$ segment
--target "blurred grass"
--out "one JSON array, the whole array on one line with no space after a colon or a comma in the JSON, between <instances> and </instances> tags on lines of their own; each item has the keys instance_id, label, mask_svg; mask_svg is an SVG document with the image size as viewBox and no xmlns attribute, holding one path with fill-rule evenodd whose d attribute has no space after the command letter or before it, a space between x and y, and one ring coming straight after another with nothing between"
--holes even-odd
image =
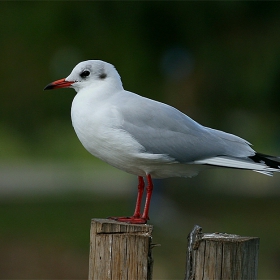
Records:
<instances>
[{"instance_id":1,"label":"blurred grass","mask_svg":"<svg viewBox=\"0 0 280 280\"><path fill-rule=\"evenodd\" d=\"M0 233L0 279L26 278L40 279L44 278L53 279L86 279L88 270L89 231L91 218L103 218L113 215L132 215L135 198L126 189L122 192L108 196L109 187L116 187L117 181L128 183L123 177L125 173L112 169L107 169L108 165L96 159L86 152L75 136L71 125L57 122L45 127L30 139L35 144L30 146L30 142L17 138L12 130L1 130L7 136L0 138L4 148L1 151L1 159L7 166L14 162L20 163L20 158L24 159L23 164L28 170L28 164L38 167L38 172L59 169L65 177L69 173L69 181L61 181L59 192L38 192L33 189L26 196L22 191L26 188L24 184L18 186L18 193L5 199L0 199L1 228ZM280 230L279 217L280 210L279 197L279 182L277 173L273 178L251 172L215 169L207 171L192 179L178 179L158 180L151 206L151 222L154 226L153 243L160 243L161 247L154 247L154 279L182 279L185 272L185 257L187 245L187 236L194 224L200 224L205 232L225 232L248 236L257 236L261 238L259 263L259 279L280 279L280 239L277 234ZM96 187L103 184L99 179L104 176L110 178L110 182L106 181L106 190L102 196ZM87 188L83 188L84 183L92 180L93 174L92 192ZM55 173L50 173L55 179L61 178ZM43 166L37 161L44 158ZM136 185L130 188L136 193ZM13 155L13 147L18 148ZM34 180L31 172L28 176ZM45 187L38 185L38 190Z\"/></svg>"},{"instance_id":2,"label":"blurred grass","mask_svg":"<svg viewBox=\"0 0 280 280\"><path fill-rule=\"evenodd\" d=\"M70 122L70 106L75 93L70 90L43 92L43 87L53 80L65 77L79 61L89 59L101 59L114 64L122 77L125 89L171 104L205 125L239 135L254 144L254 148L260 152L280 155L279 108L280 26L279 15L280 7L279 2L262 1L172 2L122 2L90 1L81 3L77 1L68 2L54 1L28 2L4 1L0 3L2 13L0 19L1 56L0 135L1 192L0 203L0 278L50 278L70 279L87 278L87 271L90 218L132 214L135 197L129 196L121 172L107 171L107 167L86 152L76 137ZM279 174L272 179L257 174L232 171L231 175L225 170L211 171L211 176L206 173L191 180L164 180L152 200L151 222L155 224L154 241L163 245L154 249L155 263L155 279L182 279L184 274L186 239L188 233L197 222L206 231L220 231L261 237L259 279L280 279L279 256ZM106 188L124 184L124 192L105 197L102 178L106 181ZM64 192L77 186L95 190L100 186L98 193ZM182 66L185 72L181 78L177 75ZM37 190L45 189L44 196L38 196Z\"/></svg>"},{"instance_id":3,"label":"blurred grass","mask_svg":"<svg viewBox=\"0 0 280 280\"><path fill-rule=\"evenodd\" d=\"M280 257L280 241L278 235L280 224L275 222L280 211L279 197L247 197L233 196L210 193L203 194L196 190L192 191L188 190L188 195L184 196L185 191L167 192L169 199L175 200L181 216L185 218L176 222L170 221L168 217L162 217L161 208L151 214L151 223L154 224L153 242L162 244L154 249L154 279L182 279L184 274L185 256L187 245L187 235L195 223L203 227L204 232L214 232L218 231L248 236L257 236L261 238L259 269L259 279L280 279L279 261ZM29 199L21 199L5 202L1 200L0 207L1 225L0 244L11 243L16 240L16 244L40 244L38 248L46 247L51 248L49 257L41 255L42 259L53 259L52 264L59 264L59 256L68 248L75 252L78 259L81 254L84 264L84 269L76 278L87 278L87 262L89 246L89 231L91 218L100 218L112 215L126 215L133 212L131 200L126 197L117 199L72 192L58 196L40 197ZM41 277L50 278L51 271L42 273L44 267L35 267L30 263L29 277L37 278ZM17 252L22 258L29 259L28 246L24 252ZM2 279L7 273L0 263L0 278ZM15 278L22 276L20 270L14 270L14 275L7 274ZM58 272L67 279L67 270ZM0 259L6 259L4 249L0 254ZM14 268L18 266L16 257L13 261ZM158 224L157 220L163 218L163 222ZM59 248L54 255L55 248Z\"/></svg>"}]
</instances>

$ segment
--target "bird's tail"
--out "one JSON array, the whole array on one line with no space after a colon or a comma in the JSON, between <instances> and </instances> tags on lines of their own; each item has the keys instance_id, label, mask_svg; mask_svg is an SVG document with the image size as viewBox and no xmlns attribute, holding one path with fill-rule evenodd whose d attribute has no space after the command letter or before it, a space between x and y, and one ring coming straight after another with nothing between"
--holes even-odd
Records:
<instances>
[{"instance_id":1,"label":"bird's tail","mask_svg":"<svg viewBox=\"0 0 280 280\"><path fill-rule=\"evenodd\" d=\"M277 157L266 155L259 153L255 153L255 155L245 158L241 158L225 156L219 156L200 160L193 162L196 164L204 164L208 165L224 167L240 169L251 170L267 175L272 176L274 172L280 172L280 157Z\"/></svg>"},{"instance_id":2,"label":"bird's tail","mask_svg":"<svg viewBox=\"0 0 280 280\"><path fill-rule=\"evenodd\" d=\"M271 156L259 153L256 153L254 156L248 157L256 163L258 163L266 166L269 170L265 171L261 170L253 170L257 172L258 172L271 176L273 175L273 172L280 172L280 157Z\"/></svg>"}]
</instances>

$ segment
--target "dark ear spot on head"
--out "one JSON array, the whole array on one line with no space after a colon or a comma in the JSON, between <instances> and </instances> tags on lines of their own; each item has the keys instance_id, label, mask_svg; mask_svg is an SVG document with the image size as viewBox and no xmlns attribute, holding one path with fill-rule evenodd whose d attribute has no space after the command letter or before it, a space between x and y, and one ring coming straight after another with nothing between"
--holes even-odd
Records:
<instances>
[{"instance_id":1,"label":"dark ear spot on head","mask_svg":"<svg viewBox=\"0 0 280 280\"><path fill-rule=\"evenodd\" d=\"M103 73L102 72L99 76L100 79L105 79L107 76L107 74Z\"/></svg>"}]
</instances>

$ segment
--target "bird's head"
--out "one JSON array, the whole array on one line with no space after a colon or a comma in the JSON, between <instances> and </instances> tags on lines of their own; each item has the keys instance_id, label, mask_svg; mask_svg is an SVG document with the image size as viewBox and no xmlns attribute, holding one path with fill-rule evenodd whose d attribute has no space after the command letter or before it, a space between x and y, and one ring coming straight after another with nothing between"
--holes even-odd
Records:
<instances>
[{"instance_id":1,"label":"bird's head","mask_svg":"<svg viewBox=\"0 0 280 280\"><path fill-rule=\"evenodd\" d=\"M45 90L55 89L60 88L74 88L77 92L81 89L87 87L92 86L92 87L100 85L100 83L109 82L109 81L116 86L118 85L122 85L121 82L120 77L117 71L113 65L103 61L99 60L89 60L78 63L74 68L68 77L53 82L47 85L44 89Z\"/></svg>"}]
</instances>

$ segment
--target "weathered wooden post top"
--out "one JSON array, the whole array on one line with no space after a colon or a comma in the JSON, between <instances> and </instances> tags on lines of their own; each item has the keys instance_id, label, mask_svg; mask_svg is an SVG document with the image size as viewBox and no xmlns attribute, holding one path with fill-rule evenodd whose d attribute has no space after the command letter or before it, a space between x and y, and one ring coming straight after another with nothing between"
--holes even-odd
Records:
<instances>
[{"instance_id":1,"label":"weathered wooden post top","mask_svg":"<svg viewBox=\"0 0 280 280\"><path fill-rule=\"evenodd\" d=\"M92 219L91 223L90 240L89 276L89 280L152 280L152 267L151 244L152 237L151 236L153 227L151 225L143 224L130 224L107 219Z\"/></svg>"},{"instance_id":2,"label":"weathered wooden post top","mask_svg":"<svg viewBox=\"0 0 280 280\"><path fill-rule=\"evenodd\" d=\"M202 228L196 225L188 237L189 240L185 280L204 280L208 279L223 280L238 280L247 279L253 280L257 279L258 258L259 242L259 237L246 237L233 234L215 233L202 233Z\"/></svg>"}]
</instances>

